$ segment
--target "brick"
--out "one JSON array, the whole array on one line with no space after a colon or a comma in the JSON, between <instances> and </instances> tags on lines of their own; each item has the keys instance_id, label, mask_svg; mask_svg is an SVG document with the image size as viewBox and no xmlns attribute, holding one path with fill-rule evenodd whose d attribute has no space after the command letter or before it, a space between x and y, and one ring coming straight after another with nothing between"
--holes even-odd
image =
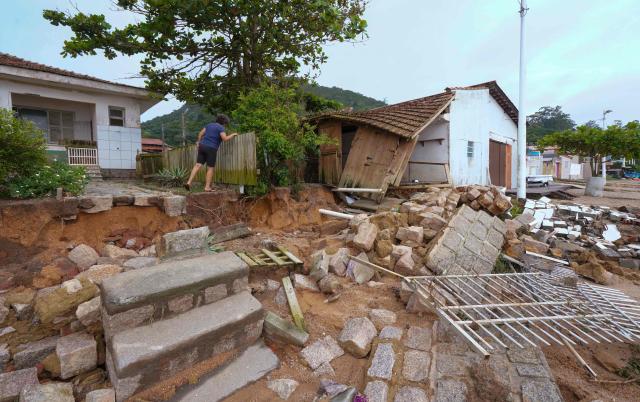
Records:
<instances>
[{"instance_id":1,"label":"brick","mask_svg":"<svg viewBox=\"0 0 640 402\"><path fill-rule=\"evenodd\" d=\"M60 363L60 378L65 379L87 372L95 368L97 364L97 344L93 336L85 333L75 333L58 339L56 350L56 354Z\"/></svg>"},{"instance_id":2,"label":"brick","mask_svg":"<svg viewBox=\"0 0 640 402\"><path fill-rule=\"evenodd\" d=\"M392 376L393 368L395 364L395 353L392 344L388 343L379 343L374 354L369 368L367 374L369 377L382 379L386 380L390 380Z\"/></svg>"},{"instance_id":3,"label":"brick","mask_svg":"<svg viewBox=\"0 0 640 402\"><path fill-rule=\"evenodd\" d=\"M404 357L402 374L405 379L409 381L420 382L427 379L429 371L430 355L426 352L415 350L409 350L404 353Z\"/></svg>"}]
</instances>

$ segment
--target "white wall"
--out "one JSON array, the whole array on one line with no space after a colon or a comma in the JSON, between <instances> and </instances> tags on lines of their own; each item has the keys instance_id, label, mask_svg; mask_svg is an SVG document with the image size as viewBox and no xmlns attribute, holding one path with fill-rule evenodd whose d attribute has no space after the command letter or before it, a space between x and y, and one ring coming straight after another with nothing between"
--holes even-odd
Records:
<instances>
[{"instance_id":1,"label":"white wall","mask_svg":"<svg viewBox=\"0 0 640 402\"><path fill-rule=\"evenodd\" d=\"M449 155L451 176L455 185L478 184L489 184L489 139L512 145L512 185L516 184L517 164L516 142L517 138L517 126L498 104L489 93L489 89L480 89L476 90L456 90L455 97L450 106L450 145ZM474 158L467 158L467 146L469 140L474 142Z\"/></svg>"},{"instance_id":2,"label":"white wall","mask_svg":"<svg viewBox=\"0 0 640 402\"><path fill-rule=\"evenodd\" d=\"M419 162L448 163L449 159L448 153L449 145L449 121L439 118L421 132L418 137L418 141L410 158L409 163L403 175L403 182L409 182L415 180L422 182L434 182L441 181L446 182L446 175L443 167L431 165L422 165L410 162Z\"/></svg>"},{"instance_id":3,"label":"white wall","mask_svg":"<svg viewBox=\"0 0 640 402\"><path fill-rule=\"evenodd\" d=\"M99 162L101 168L122 169L135 169L135 159L136 151L141 149L140 113L142 100L128 96L88 91L72 90L48 86L44 84L12 81L7 79L0 78L0 107L12 109L12 93L20 100L20 94L33 95L38 95L45 98L57 99L90 104L94 106L94 111L91 118L98 143ZM109 106L125 108L125 127L115 127L109 126L108 110ZM106 152L113 149L114 153Z\"/></svg>"}]
</instances>

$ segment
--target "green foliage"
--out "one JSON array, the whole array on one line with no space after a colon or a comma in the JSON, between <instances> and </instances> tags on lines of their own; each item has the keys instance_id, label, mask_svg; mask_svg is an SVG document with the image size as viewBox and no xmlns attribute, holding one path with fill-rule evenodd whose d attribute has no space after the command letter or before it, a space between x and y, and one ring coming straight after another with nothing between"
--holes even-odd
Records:
<instances>
[{"instance_id":1,"label":"green foliage","mask_svg":"<svg viewBox=\"0 0 640 402\"><path fill-rule=\"evenodd\" d=\"M74 195L80 195L88 182L88 178L84 167L80 166L70 166L64 163L59 162L55 162L50 165L45 165L36 171L32 171L27 174L13 177L8 183L8 195L13 198L32 198L50 196L55 194L57 188L62 188L64 192Z\"/></svg>"},{"instance_id":2,"label":"green foliage","mask_svg":"<svg viewBox=\"0 0 640 402\"><path fill-rule=\"evenodd\" d=\"M15 117L11 111L6 109L0 108L0 187L13 176L20 176L27 175L42 168L46 162L46 143L42 131L38 129L32 122Z\"/></svg>"},{"instance_id":3,"label":"green foliage","mask_svg":"<svg viewBox=\"0 0 640 402\"><path fill-rule=\"evenodd\" d=\"M362 95L360 93L335 87L328 87L317 85L304 85L302 88L304 92L312 94L322 98L328 99L336 101L345 106L354 110L366 110L387 105L386 102Z\"/></svg>"},{"instance_id":4,"label":"green foliage","mask_svg":"<svg viewBox=\"0 0 640 402\"><path fill-rule=\"evenodd\" d=\"M286 79L297 75L303 65L312 75L327 58L323 45L334 42L352 41L365 34L367 23L362 17L367 0L188 0L115 0L118 10L133 13L136 21L117 29L100 14L71 13L54 10L44 10L43 15L51 24L70 28L74 35L64 43L63 54L69 56L94 55L101 50L107 58L112 59L119 55L141 56L140 74L147 79L148 88L161 94L172 93L178 100L204 105L208 111L234 109L238 96L245 91L276 79Z\"/></svg>"},{"instance_id":5,"label":"green foliage","mask_svg":"<svg viewBox=\"0 0 640 402\"><path fill-rule=\"evenodd\" d=\"M165 168L161 170L154 176L154 180L158 182L164 187L181 187L187 180L189 175L189 171L183 168L179 167L175 167L173 168Z\"/></svg>"},{"instance_id":6,"label":"green foliage","mask_svg":"<svg viewBox=\"0 0 640 402\"><path fill-rule=\"evenodd\" d=\"M610 156L616 159L624 157L628 159L640 159L640 123L633 121L625 125L619 124L609 126L605 130L593 125L582 125L573 130L567 130L548 134L537 143L541 149L548 146L554 146L558 147L560 154L576 155L589 158L593 176L596 175L596 166L601 160L603 156Z\"/></svg>"},{"instance_id":7,"label":"green foliage","mask_svg":"<svg viewBox=\"0 0 640 402\"><path fill-rule=\"evenodd\" d=\"M339 110L343 108L343 105L339 102L334 100L328 99L321 97L309 92L304 92L302 94L305 106L305 112L312 114L332 110Z\"/></svg>"},{"instance_id":8,"label":"green foliage","mask_svg":"<svg viewBox=\"0 0 640 402\"><path fill-rule=\"evenodd\" d=\"M632 379L636 379L640 385L640 346L636 345L631 345L632 355L625 366L617 370L617 374L623 378Z\"/></svg>"},{"instance_id":9,"label":"green foliage","mask_svg":"<svg viewBox=\"0 0 640 402\"><path fill-rule=\"evenodd\" d=\"M544 106L539 109L539 111L527 117L527 142L530 144L535 144L543 137L548 134L555 132L572 129L575 127L575 123L571 118L569 114L563 112L560 106L551 107L549 106Z\"/></svg>"},{"instance_id":10,"label":"green foliage","mask_svg":"<svg viewBox=\"0 0 640 402\"><path fill-rule=\"evenodd\" d=\"M219 253L225 251L225 247L219 244L214 244L215 239L214 235L209 235L207 239L208 248L211 253Z\"/></svg>"},{"instance_id":11,"label":"green foliage","mask_svg":"<svg viewBox=\"0 0 640 402\"><path fill-rule=\"evenodd\" d=\"M511 213L512 218L515 218L523 213L524 209L524 203L517 199L517 197L511 197L512 207L509 212Z\"/></svg>"},{"instance_id":12,"label":"green foliage","mask_svg":"<svg viewBox=\"0 0 640 402\"><path fill-rule=\"evenodd\" d=\"M296 182L293 172L303 164L307 153L316 153L318 147L326 138L316 135L312 127L300 121L300 117L304 112L299 93L294 89L283 89L273 85L265 85L240 96L237 109L233 112L232 116L236 126L240 132L255 132L257 137L257 152L258 166L260 170L260 181L274 185L283 186L290 185Z\"/></svg>"}]
</instances>

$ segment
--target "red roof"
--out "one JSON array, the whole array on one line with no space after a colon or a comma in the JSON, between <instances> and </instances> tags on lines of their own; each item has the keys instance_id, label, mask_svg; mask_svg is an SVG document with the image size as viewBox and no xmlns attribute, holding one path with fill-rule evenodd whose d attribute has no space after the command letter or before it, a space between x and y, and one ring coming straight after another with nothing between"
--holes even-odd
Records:
<instances>
[{"instance_id":1,"label":"red roof","mask_svg":"<svg viewBox=\"0 0 640 402\"><path fill-rule=\"evenodd\" d=\"M162 139L150 138L143 138L142 137L141 142L143 145L157 145L162 146L163 144L163 143Z\"/></svg>"},{"instance_id":2,"label":"red roof","mask_svg":"<svg viewBox=\"0 0 640 402\"><path fill-rule=\"evenodd\" d=\"M147 90L144 88L138 87L130 85L113 82L91 76L78 73L35 62L29 61L10 54L0 52L0 65L21 68L30 70L55 74L75 78L88 80L116 85L133 88Z\"/></svg>"},{"instance_id":3,"label":"red roof","mask_svg":"<svg viewBox=\"0 0 640 402\"><path fill-rule=\"evenodd\" d=\"M453 98L455 90L465 90L487 88L490 94L517 125L518 110L494 80L489 82L471 86L446 88L445 92L425 97L390 105L376 108L365 111L347 112L349 111L331 112L312 117L311 121L317 121L333 119L371 126L405 138L411 138L415 135L429 122L448 105Z\"/></svg>"}]
</instances>

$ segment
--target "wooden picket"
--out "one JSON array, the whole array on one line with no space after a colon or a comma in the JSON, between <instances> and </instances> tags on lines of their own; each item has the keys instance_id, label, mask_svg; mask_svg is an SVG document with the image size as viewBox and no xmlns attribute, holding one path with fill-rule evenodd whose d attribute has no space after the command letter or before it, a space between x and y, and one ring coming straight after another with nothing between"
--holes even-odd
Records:
<instances>
[{"instance_id":1,"label":"wooden picket","mask_svg":"<svg viewBox=\"0 0 640 402\"><path fill-rule=\"evenodd\" d=\"M254 133L245 133L221 144L217 154L217 161L214 180L216 183L252 185L257 184L256 137ZM156 158L139 155L137 167L139 176L146 177L159 171L164 168L183 168L189 172L196 162L197 150L195 145L175 148L162 154L162 164L157 163ZM202 169L196 177L196 181L204 182L206 169Z\"/></svg>"}]
</instances>

